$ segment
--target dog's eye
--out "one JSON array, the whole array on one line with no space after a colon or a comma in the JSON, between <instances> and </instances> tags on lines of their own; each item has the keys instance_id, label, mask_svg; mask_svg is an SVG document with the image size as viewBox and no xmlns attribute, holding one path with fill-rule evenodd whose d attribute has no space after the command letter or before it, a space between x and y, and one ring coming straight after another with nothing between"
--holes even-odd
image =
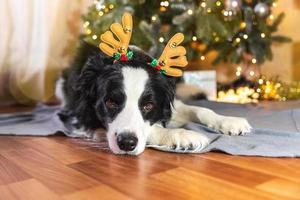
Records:
<instances>
[{"instance_id":1,"label":"dog's eye","mask_svg":"<svg viewBox=\"0 0 300 200\"><path fill-rule=\"evenodd\" d=\"M114 101L110 99L108 99L105 103L106 107L110 109L114 109L118 108L118 104Z\"/></svg>"},{"instance_id":2,"label":"dog's eye","mask_svg":"<svg viewBox=\"0 0 300 200\"><path fill-rule=\"evenodd\" d=\"M152 109L153 111L154 105L153 103L146 103L143 107L143 111L146 112L150 112Z\"/></svg>"}]
</instances>

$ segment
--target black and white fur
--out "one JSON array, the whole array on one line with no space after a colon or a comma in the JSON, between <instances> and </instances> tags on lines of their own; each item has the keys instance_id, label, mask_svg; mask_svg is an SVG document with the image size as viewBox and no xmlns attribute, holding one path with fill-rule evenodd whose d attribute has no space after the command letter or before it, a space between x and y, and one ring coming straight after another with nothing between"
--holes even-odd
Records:
<instances>
[{"instance_id":1,"label":"black and white fur","mask_svg":"<svg viewBox=\"0 0 300 200\"><path fill-rule=\"evenodd\" d=\"M175 93L176 89L175 78L163 75L154 70L149 64L153 58L135 48L131 48L134 52L133 59L127 62L114 62L114 59L103 54L98 48L83 43L74 62L71 67L67 69L57 83L56 92L57 97L61 99L64 110L61 114L61 118L66 121L76 122L77 130L78 134L84 133L91 133L100 128L106 129L108 142L111 151L116 154L126 154L137 155L143 152L146 144L160 145L169 146L175 148L194 149L205 148L208 144L208 138L204 135L200 133L180 128L190 121L199 122L225 134L234 135L241 135L250 131L251 127L246 120L242 118L221 116L208 109L204 108L186 105L180 101L175 99Z\"/></svg>"}]
</instances>

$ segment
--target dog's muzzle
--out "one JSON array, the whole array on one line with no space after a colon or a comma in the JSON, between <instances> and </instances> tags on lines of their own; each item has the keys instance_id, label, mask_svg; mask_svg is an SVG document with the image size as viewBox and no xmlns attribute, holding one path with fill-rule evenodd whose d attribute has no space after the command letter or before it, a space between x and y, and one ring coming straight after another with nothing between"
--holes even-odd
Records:
<instances>
[{"instance_id":1,"label":"dog's muzzle","mask_svg":"<svg viewBox=\"0 0 300 200\"><path fill-rule=\"evenodd\" d=\"M117 144L120 150L127 151L125 152L133 151L136 147L138 143L138 139L136 135L133 133L120 133L117 137Z\"/></svg>"}]
</instances>

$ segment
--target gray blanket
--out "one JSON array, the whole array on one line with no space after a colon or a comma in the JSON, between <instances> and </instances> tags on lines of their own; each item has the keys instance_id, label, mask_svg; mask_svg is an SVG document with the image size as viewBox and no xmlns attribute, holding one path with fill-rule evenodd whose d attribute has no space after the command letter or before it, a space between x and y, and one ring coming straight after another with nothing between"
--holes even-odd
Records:
<instances>
[{"instance_id":1,"label":"gray blanket","mask_svg":"<svg viewBox=\"0 0 300 200\"><path fill-rule=\"evenodd\" d=\"M274 157L300 157L300 109L279 110L269 109L265 109L259 106L221 103L201 101L191 103L191 104L210 108L219 114L243 117L247 118L253 127L253 132L243 136L228 136L217 133L202 124L189 123L185 128L206 134L210 139L210 145L204 149L196 151L182 150L173 150L167 147L155 146L149 146L164 151L183 153L199 153L211 151L221 151L233 155L261 156ZM52 135L56 133L61 132L68 136L72 136L72 127L64 124L60 121L57 115L60 107L40 105L32 112L28 112L8 114L0 114L0 135L30 135L43 136Z\"/></svg>"}]
</instances>

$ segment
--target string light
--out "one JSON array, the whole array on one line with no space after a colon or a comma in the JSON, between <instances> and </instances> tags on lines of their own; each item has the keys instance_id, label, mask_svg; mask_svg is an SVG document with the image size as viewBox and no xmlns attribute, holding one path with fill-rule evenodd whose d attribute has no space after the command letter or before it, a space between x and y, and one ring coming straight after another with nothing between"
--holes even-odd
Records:
<instances>
[{"instance_id":1,"label":"string light","mask_svg":"<svg viewBox=\"0 0 300 200\"><path fill-rule=\"evenodd\" d=\"M203 8L207 7L206 6L206 2L203 2L199 5Z\"/></svg>"},{"instance_id":2,"label":"string light","mask_svg":"<svg viewBox=\"0 0 300 200\"><path fill-rule=\"evenodd\" d=\"M272 20L274 20L274 15L270 14L272 15L269 15L269 19Z\"/></svg>"},{"instance_id":3,"label":"string light","mask_svg":"<svg viewBox=\"0 0 300 200\"><path fill-rule=\"evenodd\" d=\"M114 7L114 5L113 4L109 4L109 9L113 9Z\"/></svg>"},{"instance_id":4,"label":"string light","mask_svg":"<svg viewBox=\"0 0 300 200\"><path fill-rule=\"evenodd\" d=\"M190 16L191 15L193 14L193 10L189 9L188 8L187 12Z\"/></svg>"},{"instance_id":5,"label":"string light","mask_svg":"<svg viewBox=\"0 0 300 200\"><path fill-rule=\"evenodd\" d=\"M251 71L249 72L250 76L254 76L255 74L255 72L253 71Z\"/></svg>"},{"instance_id":6,"label":"string light","mask_svg":"<svg viewBox=\"0 0 300 200\"><path fill-rule=\"evenodd\" d=\"M164 38L162 37L160 37L159 40L160 43L163 43L164 42Z\"/></svg>"},{"instance_id":7,"label":"string light","mask_svg":"<svg viewBox=\"0 0 300 200\"><path fill-rule=\"evenodd\" d=\"M241 39L240 38L236 38L235 41L238 43L240 43Z\"/></svg>"},{"instance_id":8,"label":"string light","mask_svg":"<svg viewBox=\"0 0 300 200\"><path fill-rule=\"evenodd\" d=\"M254 58L252 58L251 62L254 64L258 63L256 62L258 61Z\"/></svg>"},{"instance_id":9,"label":"string light","mask_svg":"<svg viewBox=\"0 0 300 200\"><path fill-rule=\"evenodd\" d=\"M229 89L228 91L219 91L217 101L222 102L243 103L241 104L253 102L251 103L256 103L258 102L259 94L255 92L255 90L251 88L247 87L241 87L235 90L233 89Z\"/></svg>"},{"instance_id":10,"label":"string light","mask_svg":"<svg viewBox=\"0 0 300 200\"><path fill-rule=\"evenodd\" d=\"M95 6L98 11L102 9L103 7L103 5L98 2L94 4L96 5Z\"/></svg>"},{"instance_id":11,"label":"string light","mask_svg":"<svg viewBox=\"0 0 300 200\"><path fill-rule=\"evenodd\" d=\"M165 12L166 11L168 6L169 6L169 1L163 1L161 2L160 3L160 7L161 5L160 10L161 12Z\"/></svg>"},{"instance_id":12,"label":"string light","mask_svg":"<svg viewBox=\"0 0 300 200\"><path fill-rule=\"evenodd\" d=\"M92 30L91 29L87 29L86 31L86 35L87 33L88 35L92 33Z\"/></svg>"},{"instance_id":13,"label":"string light","mask_svg":"<svg viewBox=\"0 0 300 200\"><path fill-rule=\"evenodd\" d=\"M102 12L101 10L98 14L99 16L103 16L104 14L103 10Z\"/></svg>"},{"instance_id":14,"label":"string light","mask_svg":"<svg viewBox=\"0 0 300 200\"><path fill-rule=\"evenodd\" d=\"M265 33L261 33L261 38L265 38L266 34L265 36Z\"/></svg>"},{"instance_id":15,"label":"string light","mask_svg":"<svg viewBox=\"0 0 300 200\"><path fill-rule=\"evenodd\" d=\"M85 21L83 25L84 28L87 28L90 24L90 22L89 21Z\"/></svg>"},{"instance_id":16,"label":"string light","mask_svg":"<svg viewBox=\"0 0 300 200\"><path fill-rule=\"evenodd\" d=\"M92 38L94 40L98 39L97 38L97 35L93 35Z\"/></svg>"},{"instance_id":17,"label":"string light","mask_svg":"<svg viewBox=\"0 0 300 200\"><path fill-rule=\"evenodd\" d=\"M203 55L199 58L203 61L205 60L205 56Z\"/></svg>"},{"instance_id":18,"label":"string light","mask_svg":"<svg viewBox=\"0 0 300 200\"><path fill-rule=\"evenodd\" d=\"M238 7L238 2L235 0L233 1L231 1L231 6L234 8Z\"/></svg>"},{"instance_id":19,"label":"string light","mask_svg":"<svg viewBox=\"0 0 300 200\"><path fill-rule=\"evenodd\" d=\"M193 41L197 41L197 37L195 36L193 36L192 39Z\"/></svg>"},{"instance_id":20,"label":"string light","mask_svg":"<svg viewBox=\"0 0 300 200\"><path fill-rule=\"evenodd\" d=\"M223 14L224 16L228 16L229 14L229 12L228 11L224 11Z\"/></svg>"},{"instance_id":21,"label":"string light","mask_svg":"<svg viewBox=\"0 0 300 200\"><path fill-rule=\"evenodd\" d=\"M264 77L262 77L257 80L258 84L254 84L254 86L249 86L241 87L234 89L232 88L226 91L218 91L218 96L217 100L220 101L240 103L258 102L260 100L272 100L283 101L295 99L300 99L300 83L295 82L290 84L280 82L276 80L269 80ZM236 73L237 75L240 73ZM254 71L253 74L254 76Z\"/></svg>"},{"instance_id":22,"label":"string light","mask_svg":"<svg viewBox=\"0 0 300 200\"><path fill-rule=\"evenodd\" d=\"M277 7L277 2L273 2L272 5L273 7Z\"/></svg>"},{"instance_id":23,"label":"string light","mask_svg":"<svg viewBox=\"0 0 300 200\"><path fill-rule=\"evenodd\" d=\"M221 1L216 1L216 6L219 6L217 7L221 6L222 2L221 4Z\"/></svg>"},{"instance_id":24,"label":"string light","mask_svg":"<svg viewBox=\"0 0 300 200\"><path fill-rule=\"evenodd\" d=\"M240 25L241 30L242 29L246 28L246 22L241 22Z\"/></svg>"},{"instance_id":25,"label":"string light","mask_svg":"<svg viewBox=\"0 0 300 200\"><path fill-rule=\"evenodd\" d=\"M160 2L160 5L164 7L168 7L169 6L169 2L167 1L164 1Z\"/></svg>"},{"instance_id":26,"label":"string light","mask_svg":"<svg viewBox=\"0 0 300 200\"><path fill-rule=\"evenodd\" d=\"M156 16L152 16L151 19L152 21L156 21L157 19L157 17Z\"/></svg>"},{"instance_id":27,"label":"string light","mask_svg":"<svg viewBox=\"0 0 300 200\"><path fill-rule=\"evenodd\" d=\"M211 13L212 12L211 8L208 8L207 11L207 13Z\"/></svg>"},{"instance_id":28,"label":"string light","mask_svg":"<svg viewBox=\"0 0 300 200\"><path fill-rule=\"evenodd\" d=\"M244 34L243 37L244 39L248 39L248 35L246 34Z\"/></svg>"},{"instance_id":29,"label":"string light","mask_svg":"<svg viewBox=\"0 0 300 200\"><path fill-rule=\"evenodd\" d=\"M240 70L239 72L238 70L236 73L236 76L240 76L241 74Z\"/></svg>"},{"instance_id":30,"label":"string light","mask_svg":"<svg viewBox=\"0 0 300 200\"><path fill-rule=\"evenodd\" d=\"M163 12L165 12L167 10L166 7L160 7L160 11Z\"/></svg>"}]
</instances>

